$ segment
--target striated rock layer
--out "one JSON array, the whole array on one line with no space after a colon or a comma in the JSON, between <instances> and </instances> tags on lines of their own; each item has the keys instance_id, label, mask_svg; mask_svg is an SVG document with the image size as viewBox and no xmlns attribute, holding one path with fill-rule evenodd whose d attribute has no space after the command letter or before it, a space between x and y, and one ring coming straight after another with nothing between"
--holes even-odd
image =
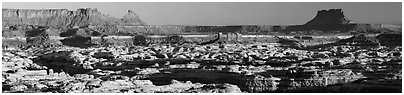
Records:
<instances>
[{"instance_id":1,"label":"striated rock layer","mask_svg":"<svg viewBox=\"0 0 404 95\"><path fill-rule=\"evenodd\" d=\"M138 16L131 11L129 11L127 15L125 15L123 19L119 19L108 15L103 14L96 9L87 8L83 8L75 11L70 11L66 9L45 9L41 10L31 9L3 9L3 13L2 14L3 18L2 25L7 27L8 26L24 24L31 25L35 25L52 27L59 28L65 28L82 27L90 25L104 25L117 24L140 25L146 25L139 18Z\"/></svg>"}]
</instances>

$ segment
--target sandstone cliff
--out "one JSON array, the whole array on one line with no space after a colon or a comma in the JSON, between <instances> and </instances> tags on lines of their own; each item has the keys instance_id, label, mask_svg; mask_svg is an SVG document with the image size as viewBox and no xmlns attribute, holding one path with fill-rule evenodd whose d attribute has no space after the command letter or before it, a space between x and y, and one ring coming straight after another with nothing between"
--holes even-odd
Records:
<instances>
[{"instance_id":1,"label":"sandstone cliff","mask_svg":"<svg viewBox=\"0 0 404 95\"><path fill-rule=\"evenodd\" d=\"M145 25L144 21L141 21L139 17L131 11L121 19L117 18L107 15L103 14L96 9L86 8L82 8L75 11L71 11L66 9L3 9L2 18L3 29L10 29L14 26L19 25L25 25L42 26L63 29L78 27L88 27L89 25L96 26L102 26L121 25L119 24L128 25Z\"/></svg>"}]
</instances>

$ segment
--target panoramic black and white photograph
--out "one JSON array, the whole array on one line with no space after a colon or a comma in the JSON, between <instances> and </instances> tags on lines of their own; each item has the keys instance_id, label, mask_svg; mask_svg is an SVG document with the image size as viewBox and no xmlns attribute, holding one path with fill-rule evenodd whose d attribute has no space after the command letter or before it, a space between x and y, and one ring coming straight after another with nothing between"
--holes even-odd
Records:
<instances>
[{"instance_id":1,"label":"panoramic black and white photograph","mask_svg":"<svg viewBox=\"0 0 404 95\"><path fill-rule=\"evenodd\" d=\"M2 93L402 93L402 2L117 2L2 2L2 37L1 42L2 62Z\"/></svg>"}]
</instances>

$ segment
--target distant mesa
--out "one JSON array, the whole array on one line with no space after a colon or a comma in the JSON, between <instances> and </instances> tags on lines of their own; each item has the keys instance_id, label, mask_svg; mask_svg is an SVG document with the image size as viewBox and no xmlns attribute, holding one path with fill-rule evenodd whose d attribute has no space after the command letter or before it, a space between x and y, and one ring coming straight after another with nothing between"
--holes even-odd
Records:
<instances>
[{"instance_id":1,"label":"distant mesa","mask_svg":"<svg viewBox=\"0 0 404 95\"><path fill-rule=\"evenodd\" d=\"M327 10L324 10L318 11L316 16L311 20L305 24L303 24L309 26L318 25L331 25L346 24L350 24L352 23L351 20L347 19L344 15L342 11L342 9L331 9Z\"/></svg>"},{"instance_id":2,"label":"distant mesa","mask_svg":"<svg viewBox=\"0 0 404 95\"><path fill-rule=\"evenodd\" d=\"M286 31L308 31L312 30L329 31L347 31L353 29L355 26L356 25L352 23L352 21L346 18L342 11L342 9L331 9L327 10L322 10L318 11L316 16L313 19L306 23L302 25L290 26L286 28Z\"/></svg>"}]
</instances>

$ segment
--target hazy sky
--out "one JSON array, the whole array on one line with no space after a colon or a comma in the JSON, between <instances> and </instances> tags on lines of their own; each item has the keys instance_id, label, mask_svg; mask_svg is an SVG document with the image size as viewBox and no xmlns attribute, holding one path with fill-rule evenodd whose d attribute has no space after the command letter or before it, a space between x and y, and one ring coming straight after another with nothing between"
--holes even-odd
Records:
<instances>
[{"instance_id":1,"label":"hazy sky","mask_svg":"<svg viewBox=\"0 0 404 95\"><path fill-rule=\"evenodd\" d=\"M23 2L11 3L3 2L3 8L32 8L36 9L53 8L63 8L71 10L76 10L77 8L84 7L96 8L105 14L109 14L121 18L129 9L134 10L136 14L140 16L141 19L150 25L227 25L250 24L270 24L274 25L277 24L281 25L296 24L303 24L312 19L316 14L319 9L342 8L346 17L354 22L361 23L384 23L401 24L402 14L402 2L374 2L370 3L366 2L348 2L350 3L342 2L323 2L319 3L307 2L302 3L300 2L295 3L253 2L242 2L236 3L230 2L218 3L220 2L205 3L196 2L186 3L179 3L175 2L163 3L128 2L116 2L112 3L106 2L58 2L54 3L34 2L21 3Z\"/></svg>"}]
</instances>

